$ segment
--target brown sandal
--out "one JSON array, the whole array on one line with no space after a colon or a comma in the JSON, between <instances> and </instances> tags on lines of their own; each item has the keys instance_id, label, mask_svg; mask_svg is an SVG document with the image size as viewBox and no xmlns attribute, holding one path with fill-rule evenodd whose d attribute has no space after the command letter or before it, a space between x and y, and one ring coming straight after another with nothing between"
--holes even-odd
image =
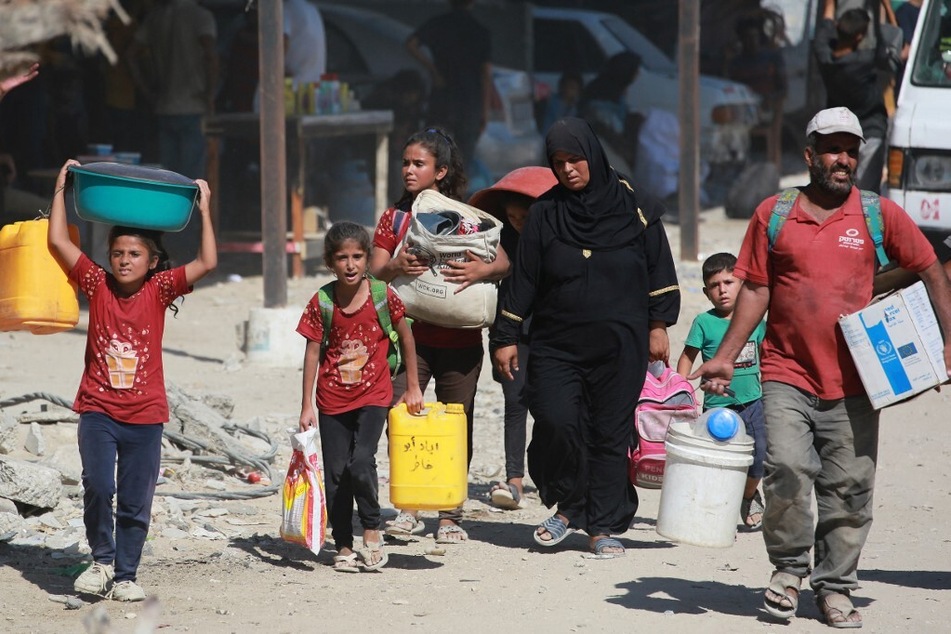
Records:
<instances>
[{"instance_id":1,"label":"brown sandal","mask_svg":"<svg viewBox=\"0 0 951 634\"><path fill-rule=\"evenodd\" d=\"M817 604L825 619L827 625L834 628L861 628L863 624L860 613L854 608L848 594L831 592L820 596L817 600Z\"/></svg>"},{"instance_id":2,"label":"brown sandal","mask_svg":"<svg viewBox=\"0 0 951 634\"><path fill-rule=\"evenodd\" d=\"M798 608L799 594L802 579L793 574L777 570L773 574L764 596L764 607L769 614L779 619L787 620L795 616ZM781 597L779 600L772 599L768 593L772 593Z\"/></svg>"}]
</instances>

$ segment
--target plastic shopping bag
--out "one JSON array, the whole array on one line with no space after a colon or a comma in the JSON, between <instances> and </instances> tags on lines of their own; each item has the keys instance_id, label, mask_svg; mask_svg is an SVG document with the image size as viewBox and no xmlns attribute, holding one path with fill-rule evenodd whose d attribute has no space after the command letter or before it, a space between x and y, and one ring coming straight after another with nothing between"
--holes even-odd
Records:
<instances>
[{"instance_id":1,"label":"plastic shopping bag","mask_svg":"<svg viewBox=\"0 0 951 634\"><path fill-rule=\"evenodd\" d=\"M282 521L280 531L281 537L286 541L303 545L317 555L320 551L325 539L327 522L326 501L323 478L319 462L316 438L318 432L315 427L299 434L293 430L289 431L292 448L292 455L283 488L282 503Z\"/></svg>"}]
</instances>

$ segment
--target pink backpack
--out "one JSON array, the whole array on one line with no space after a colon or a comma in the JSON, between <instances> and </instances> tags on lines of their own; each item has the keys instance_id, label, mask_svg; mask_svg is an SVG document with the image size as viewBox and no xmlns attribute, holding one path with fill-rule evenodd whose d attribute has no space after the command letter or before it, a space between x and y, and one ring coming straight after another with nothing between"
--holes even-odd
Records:
<instances>
[{"instance_id":1,"label":"pink backpack","mask_svg":"<svg viewBox=\"0 0 951 634\"><path fill-rule=\"evenodd\" d=\"M693 388L687 380L669 367L665 367L659 378L648 371L635 412L634 425L638 441L637 446L629 450L629 476L631 484L646 489L659 489L662 485L666 459L665 440L669 426L673 421L690 423L698 419L699 414Z\"/></svg>"}]
</instances>

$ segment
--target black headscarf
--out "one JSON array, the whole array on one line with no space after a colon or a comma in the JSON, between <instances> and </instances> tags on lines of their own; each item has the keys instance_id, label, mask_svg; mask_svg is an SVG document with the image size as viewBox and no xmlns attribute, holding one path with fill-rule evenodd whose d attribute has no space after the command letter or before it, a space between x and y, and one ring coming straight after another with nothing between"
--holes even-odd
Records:
<instances>
[{"instance_id":1,"label":"black headscarf","mask_svg":"<svg viewBox=\"0 0 951 634\"><path fill-rule=\"evenodd\" d=\"M638 210L638 201L628 182L611 167L601 144L591 126L582 118L563 118L553 124L546 137L547 157L553 172L552 157L559 150L587 159L590 179L583 191L575 192L559 183L536 204L556 206L553 214L546 214L554 226L557 235L568 244L591 250L612 250L628 245L645 229L644 215Z\"/></svg>"}]
</instances>

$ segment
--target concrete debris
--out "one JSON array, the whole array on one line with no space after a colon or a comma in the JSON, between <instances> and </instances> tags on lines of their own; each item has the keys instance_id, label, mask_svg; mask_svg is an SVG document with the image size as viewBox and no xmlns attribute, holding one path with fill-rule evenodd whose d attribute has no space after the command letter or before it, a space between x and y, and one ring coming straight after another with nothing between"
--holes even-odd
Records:
<instances>
[{"instance_id":1,"label":"concrete debris","mask_svg":"<svg viewBox=\"0 0 951 634\"><path fill-rule=\"evenodd\" d=\"M24 520L16 513L0 512L0 541L9 541L16 537L19 532L24 529Z\"/></svg>"},{"instance_id":2,"label":"concrete debris","mask_svg":"<svg viewBox=\"0 0 951 634\"><path fill-rule=\"evenodd\" d=\"M24 448L33 455L41 457L45 455L46 451L46 443L39 424L35 422L31 422L24 443Z\"/></svg>"},{"instance_id":3,"label":"concrete debris","mask_svg":"<svg viewBox=\"0 0 951 634\"><path fill-rule=\"evenodd\" d=\"M12 459L6 456L0 456L0 496L18 502L41 508L54 508L58 504L63 490L59 473L53 469L35 464Z\"/></svg>"},{"instance_id":4,"label":"concrete debris","mask_svg":"<svg viewBox=\"0 0 951 634\"><path fill-rule=\"evenodd\" d=\"M62 408L57 408L53 410L36 412L29 412L21 414L17 417L17 421L21 424L29 424L33 423L46 424L69 423L78 423L79 419L79 415L69 410Z\"/></svg>"},{"instance_id":5,"label":"concrete debris","mask_svg":"<svg viewBox=\"0 0 951 634\"><path fill-rule=\"evenodd\" d=\"M8 455L14 453L20 446L18 442L19 434L18 425L16 419L0 411L0 455Z\"/></svg>"}]
</instances>

